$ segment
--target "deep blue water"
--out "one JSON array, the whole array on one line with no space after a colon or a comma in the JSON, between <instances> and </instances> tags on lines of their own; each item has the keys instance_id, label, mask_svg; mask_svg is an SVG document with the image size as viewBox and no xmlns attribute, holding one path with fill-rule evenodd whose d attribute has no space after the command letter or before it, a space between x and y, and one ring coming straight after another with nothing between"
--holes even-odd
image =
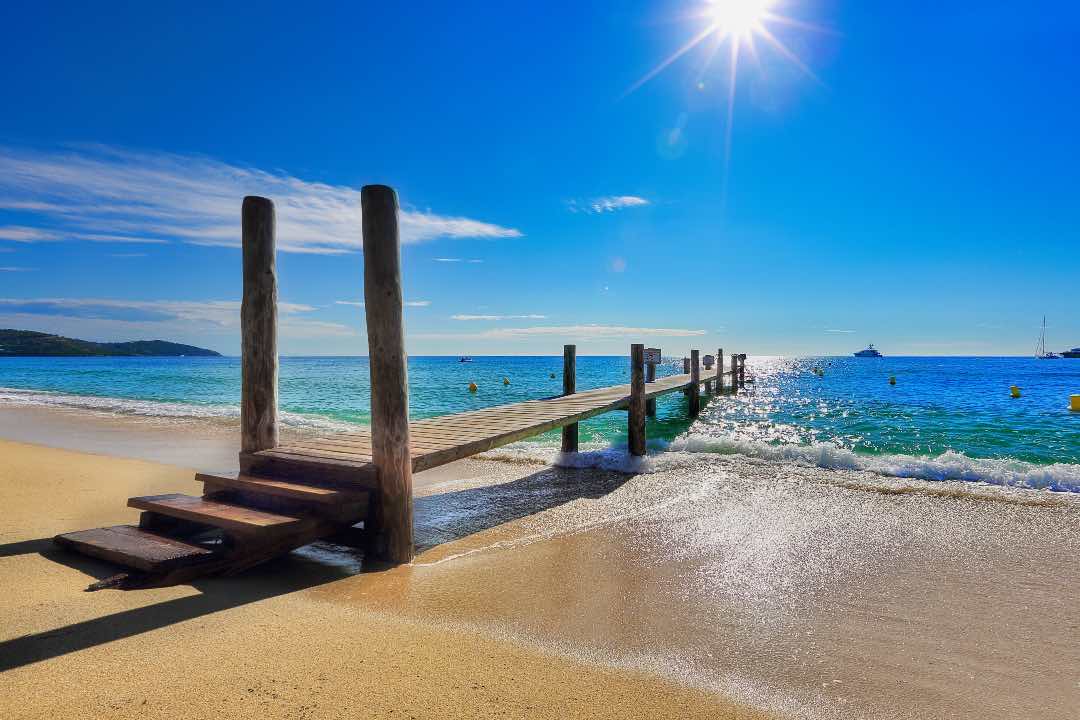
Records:
<instances>
[{"instance_id":1,"label":"deep blue water","mask_svg":"<svg viewBox=\"0 0 1080 720\"><path fill-rule=\"evenodd\" d=\"M754 382L736 397L725 396L710 401L692 432L697 449L788 457L795 452L841 451L845 457L868 458L891 456L933 458L954 453L975 460L1015 461L1037 465L1080 465L1080 414L1068 411L1069 394L1080 393L1080 360L1043 361L1026 358L901 357L876 359L840 358L750 358L749 366ZM236 417L239 398L239 360L235 358L0 358L0 403L66 405L134 415ZM537 357L478 357L468 364L446 357L412 357L409 361L411 411L414 417L427 417L561 393L561 356ZM285 424L330 428L369 422L369 398L367 358L289 357L281 359L280 398ZM626 357L582 357L578 359L578 388L583 390L629 381L629 363ZM649 439L673 440L688 431L684 397L677 393L660 400L657 419L649 424ZM583 424L583 442L601 445L625 443L625 413L614 412ZM657 372L662 376L676 371L675 360ZM1022 398L1010 398L1009 386L1021 386ZM555 433L539 439L539 443L555 443ZM478 383L479 392L467 392L468 382ZM811 371L817 366L825 372L822 378Z\"/></svg>"}]
</instances>

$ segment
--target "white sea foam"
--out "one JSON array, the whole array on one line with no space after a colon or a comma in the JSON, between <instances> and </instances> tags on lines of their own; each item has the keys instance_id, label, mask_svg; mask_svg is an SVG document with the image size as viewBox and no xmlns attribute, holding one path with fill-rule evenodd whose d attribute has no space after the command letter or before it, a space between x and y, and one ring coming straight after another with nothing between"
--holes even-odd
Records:
<instances>
[{"instance_id":1,"label":"white sea foam","mask_svg":"<svg viewBox=\"0 0 1080 720\"><path fill-rule=\"evenodd\" d=\"M690 433L671 442L667 449L672 452L738 454L773 461L832 469L868 471L882 476L937 481L955 481L978 482L1006 486L1072 492L1080 492L1080 464L1059 463L1040 465L1007 458L974 458L952 451L935 456L889 455L862 455L829 443L818 443L811 445L777 445L728 437L716 437L700 434Z\"/></svg>"}]
</instances>

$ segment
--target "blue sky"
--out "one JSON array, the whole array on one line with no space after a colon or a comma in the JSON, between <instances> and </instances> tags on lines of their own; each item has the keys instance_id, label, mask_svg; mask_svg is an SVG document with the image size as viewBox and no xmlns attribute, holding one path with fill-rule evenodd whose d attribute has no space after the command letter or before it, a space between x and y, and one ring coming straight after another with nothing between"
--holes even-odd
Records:
<instances>
[{"instance_id":1,"label":"blue sky","mask_svg":"<svg viewBox=\"0 0 1080 720\"><path fill-rule=\"evenodd\" d=\"M408 346L411 354L553 354L569 341L588 353L624 353L631 342L644 341L677 355L694 346L772 354L847 353L873 342L890 354L1030 354L1045 312L1052 349L1080 345L1080 243L1077 212L1080 11L1071 3L776 1L771 11L817 27L767 20L767 26L806 70L758 35L757 58L741 53L729 123L729 43L706 65L715 34L631 92L627 90L707 25L700 2L268 4L258 11L195 4L4 4L0 17L0 325L106 340L161 337L238 353L239 207L244 194L266 194L277 201L282 352L289 354L365 354L358 190L365 183L393 184L402 198Z\"/></svg>"}]
</instances>

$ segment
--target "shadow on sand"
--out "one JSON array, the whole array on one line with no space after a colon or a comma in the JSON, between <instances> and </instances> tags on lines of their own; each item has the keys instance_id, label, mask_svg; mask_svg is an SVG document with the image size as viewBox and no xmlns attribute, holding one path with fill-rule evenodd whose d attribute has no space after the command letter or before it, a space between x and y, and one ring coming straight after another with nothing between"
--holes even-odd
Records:
<instances>
[{"instance_id":1,"label":"shadow on sand","mask_svg":"<svg viewBox=\"0 0 1080 720\"><path fill-rule=\"evenodd\" d=\"M198 594L147 605L0 642L0 672L6 671L232 608L343 579L364 572L377 572L388 568L362 562L362 555L351 549L327 543L316 543L318 553L293 552L233 577L201 579L192 583ZM616 489L630 478L623 474L551 467L510 482L415 498L416 550L421 551L582 498L598 498ZM0 545L0 557L35 553L99 580L116 573L115 566L56 548L50 537Z\"/></svg>"}]
</instances>

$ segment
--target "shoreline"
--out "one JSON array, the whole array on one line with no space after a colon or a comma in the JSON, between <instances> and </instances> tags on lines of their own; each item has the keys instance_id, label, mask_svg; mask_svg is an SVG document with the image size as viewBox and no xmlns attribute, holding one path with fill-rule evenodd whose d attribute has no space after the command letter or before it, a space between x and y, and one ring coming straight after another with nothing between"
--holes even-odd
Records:
<instances>
[{"instance_id":1,"label":"shoreline","mask_svg":"<svg viewBox=\"0 0 1080 720\"><path fill-rule=\"evenodd\" d=\"M15 717L44 717L72 704L96 714L169 716L191 699L161 681L128 673L98 689L94 673L177 657L180 687L207 688L213 698L195 714L246 715L252 694L275 692L294 703L267 715L334 717L324 698L352 707L349 693L373 693L373 717L392 717L393 698L372 681L384 676L422 678L411 689L420 717L481 717L504 712L555 717L616 717L640 712L658 717L924 718L1060 717L1080 702L1078 632L1067 620L1080 579L1080 499L1069 494L879 477L866 472L801 467L730 455L675 453L643 475L544 465L530 460L471 459L416 475L417 560L411 565L372 574L352 552L321 542L238 576L152 591L81 593L108 566L56 552L48 540L54 533L133 520L128 495L200 491L188 467L236 457L229 433L207 433L171 421L156 429L142 420L36 410L6 417L0 438L13 428L94 454L0 441L0 496L9 510L0 521L0 583L18 589L0 601L0 640L13 667L0 675L3 696L20 699ZM115 457L124 448L133 455L166 451L190 460L178 467ZM216 677L205 665L243 667L239 676ZM107 696L137 699L115 710ZM109 445L124 432L130 445ZM407 658L390 650L408 646Z\"/></svg>"}]
</instances>

